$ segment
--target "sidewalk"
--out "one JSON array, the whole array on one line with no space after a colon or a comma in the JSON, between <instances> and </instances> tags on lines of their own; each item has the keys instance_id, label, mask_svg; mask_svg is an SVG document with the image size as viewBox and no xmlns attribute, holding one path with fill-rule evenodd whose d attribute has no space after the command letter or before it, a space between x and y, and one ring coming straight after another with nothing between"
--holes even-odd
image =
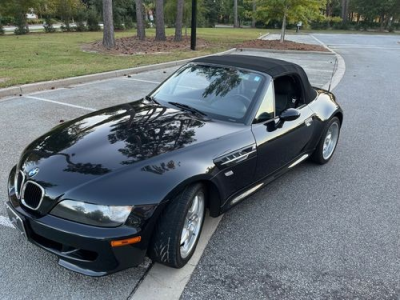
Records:
<instances>
[{"instance_id":1,"label":"sidewalk","mask_svg":"<svg viewBox=\"0 0 400 300\"><path fill-rule=\"evenodd\" d=\"M291 41L293 42L309 44L316 45L321 45L318 41L314 39L311 35L307 34L297 33L299 34L291 35L285 35L285 40ZM270 34L261 39L266 40L280 40L281 35L279 34Z\"/></svg>"}]
</instances>

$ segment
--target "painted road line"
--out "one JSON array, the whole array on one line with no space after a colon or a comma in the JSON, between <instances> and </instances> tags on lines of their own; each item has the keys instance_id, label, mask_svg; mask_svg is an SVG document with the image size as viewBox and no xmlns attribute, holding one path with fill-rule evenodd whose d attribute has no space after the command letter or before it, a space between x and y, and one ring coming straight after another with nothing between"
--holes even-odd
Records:
<instances>
[{"instance_id":1,"label":"painted road line","mask_svg":"<svg viewBox=\"0 0 400 300\"><path fill-rule=\"evenodd\" d=\"M360 49L377 50L400 50L400 47L392 48L394 47L390 47L372 46L366 46L358 45L350 46L346 46L330 45L330 47L337 49Z\"/></svg>"},{"instance_id":2,"label":"painted road line","mask_svg":"<svg viewBox=\"0 0 400 300\"><path fill-rule=\"evenodd\" d=\"M32 99L42 101L51 103L66 106L81 109L89 111L96 111L96 109L85 107L77 105L70 104L52 100L42 98L33 96L24 96L24 98Z\"/></svg>"},{"instance_id":3,"label":"painted road line","mask_svg":"<svg viewBox=\"0 0 400 300\"><path fill-rule=\"evenodd\" d=\"M346 70L346 65L344 60L342 56L330 48L324 43L314 36L310 35L313 38L324 47L335 54L338 61L338 64L337 69L334 74L331 81L324 85L322 88L326 90L330 89L331 91L336 88L336 87L340 82L343 78Z\"/></svg>"},{"instance_id":4,"label":"painted road line","mask_svg":"<svg viewBox=\"0 0 400 300\"><path fill-rule=\"evenodd\" d=\"M160 84L161 82L146 80L138 79L130 77L123 77L124 79L136 81L141 82L156 84Z\"/></svg>"},{"instance_id":5,"label":"painted road line","mask_svg":"<svg viewBox=\"0 0 400 300\"><path fill-rule=\"evenodd\" d=\"M2 216L0 216L0 225L3 226L11 228L15 228L11 221L10 222L9 218Z\"/></svg>"},{"instance_id":6,"label":"painted road line","mask_svg":"<svg viewBox=\"0 0 400 300\"><path fill-rule=\"evenodd\" d=\"M213 218L207 216L205 220L200 238L194 254L186 266L181 269L174 269L157 263L153 265L130 299L133 300L172 300L179 299L183 291L198 263L210 239L222 218L223 217Z\"/></svg>"}]
</instances>

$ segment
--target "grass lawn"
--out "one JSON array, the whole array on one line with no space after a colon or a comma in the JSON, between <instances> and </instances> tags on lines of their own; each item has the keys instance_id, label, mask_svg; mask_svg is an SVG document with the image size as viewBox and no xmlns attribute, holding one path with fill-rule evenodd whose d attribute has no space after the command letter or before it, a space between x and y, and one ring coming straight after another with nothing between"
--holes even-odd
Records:
<instances>
[{"instance_id":1,"label":"grass lawn","mask_svg":"<svg viewBox=\"0 0 400 300\"><path fill-rule=\"evenodd\" d=\"M56 33L52 34L36 33L22 36L8 35L0 37L0 88L21 84L51 80L133 67L194 57L214 53L228 49L246 40L256 39L262 33L266 33L266 30L254 29L208 28L206 29L198 29L198 37L207 40L210 44L209 48L195 51L172 52L168 54L155 54L124 56L82 52L80 45L102 39L102 32L68 33ZM134 30L116 33L116 38L136 35ZM148 29L146 33L150 37L155 34L155 29ZM173 35L173 29L167 29L167 35Z\"/></svg>"},{"instance_id":2,"label":"grass lawn","mask_svg":"<svg viewBox=\"0 0 400 300\"><path fill-rule=\"evenodd\" d=\"M210 43L208 48L195 51L177 51L166 54L155 54L124 56L83 52L80 45L102 40L102 32L68 33L56 33L52 34L36 33L23 36L8 35L0 36L0 88L16 85L64 78L133 67L194 57L219 52L229 49L246 40L253 40L265 33L279 33L279 30L263 29L204 28L198 28L198 37L206 40ZM116 38L136 35L135 31L116 32ZM329 31L319 31L325 33L355 33L351 31ZM155 29L147 29L146 36L155 36ZM174 29L167 29L167 35L174 35ZM302 33L312 32L303 29ZM288 34L295 32L288 30Z\"/></svg>"}]
</instances>

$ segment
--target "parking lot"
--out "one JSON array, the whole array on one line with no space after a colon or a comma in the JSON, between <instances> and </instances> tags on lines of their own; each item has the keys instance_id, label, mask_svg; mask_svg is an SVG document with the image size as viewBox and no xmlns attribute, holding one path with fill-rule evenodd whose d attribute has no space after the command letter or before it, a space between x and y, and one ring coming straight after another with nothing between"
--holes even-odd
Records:
<instances>
[{"instance_id":1,"label":"parking lot","mask_svg":"<svg viewBox=\"0 0 400 300\"><path fill-rule=\"evenodd\" d=\"M400 206L398 194L400 159L400 137L397 116L400 109L398 78L398 67L400 63L398 37L343 35L315 35L345 58L347 69L345 76L335 92L345 111L345 121L338 150L330 164L320 167L307 162L248 199L225 215L209 243L201 260L184 291L182 299L248 299L283 298L287 299L336 298L390 299L399 294L400 288L398 277L400 269L399 260ZM69 120L94 110L117 104L136 100L147 94L177 68L173 67L107 80L0 100L0 199L6 199L6 185L8 173L27 144L63 120ZM149 268L149 263L107 277L89 278L58 267L56 257L22 240L7 221L4 205L0 205L0 299L47 299L61 297L68 299L129 299ZM293 61L304 67L313 85L323 87L330 81L335 61L335 54L309 54L250 52L251 55L265 55Z\"/></svg>"},{"instance_id":2,"label":"parking lot","mask_svg":"<svg viewBox=\"0 0 400 300\"><path fill-rule=\"evenodd\" d=\"M6 192L5 187L9 170L17 162L19 155L27 144L56 125L62 120L69 120L94 110L139 99L151 91L177 68L173 67L118 78L79 85L66 88L35 93L14 98L2 99L0 103L0 121L2 146L0 150L0 180L2 184L0 190L0 197L6 200ZM79 298L106 298L127 299L146 271L146 265L104 278L94 279L75 274L58 266L56 257L22 240L7 224L5 208L0 205L0 237L2 248L0 255L0 298L24 298L35 293L38 298L58 297ZM321 86L328 81L331 75L335 55L302 54L298 59L294 54L287 54L284 58L291 59L306 67L314 84ZM266 55L283 58L280 54L252 52L253 55ZM312 59L318 59L318 63L314 63ZM322 79L318 71L323 72Z\"/></svg>"}]
</instances>

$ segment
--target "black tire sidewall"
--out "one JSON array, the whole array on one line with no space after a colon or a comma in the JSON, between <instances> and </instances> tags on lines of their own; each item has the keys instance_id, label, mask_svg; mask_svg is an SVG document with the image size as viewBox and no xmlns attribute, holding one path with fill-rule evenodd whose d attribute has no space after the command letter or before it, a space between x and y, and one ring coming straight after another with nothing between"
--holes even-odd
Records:
<instances>
[{"instance_id":1,"label":"black tire sidewall","mask_svg":"<svg viewBox=\"0 0 400 300\"><path fill-rule=\"evenodd\" d=\"M194 253L201 235L205 217L205 210L206 204L205 200L206 195L205 190L201 184L199 184L194 186L193 191L191 191L190 200L191 201L186 201L186 207L179 223L179 229L177 233L178 234L176 239L177 259L178 264L183 266L184 265L190 260ZM194 196L200 191L203 193L204 197L204 207L202 219L200 226L200 230L196 240L193 248L191 252L186 258L182 258L180 250L180 240L185 220L187 214L194 200Z\"/></svg>"},{"instance_id":2,"label":"black tire sidewall","mask_svg":"<svg viewBox=\"0 0 400 300\"><path fill-rule=\"evenodd\" d=\"M339 118L335 116L331 118L325 127L323 133L315 151L312 158L316 162L320 164L325 164L330 161L334 154L335 153L340 136L341 124ZM333 123L337 122L335 123L337 123L339 127L338 138L334 149L333 152L329 158L325 159L323 155L323 149L325 138L329 129Z\"/></svg>"},{"instance_id":3,"label":"black tire sidewall","mask_svg":"<svg viewBox=\"0 0 400 300\"><path fill-rule=\"evenodd\" d=\"M206 207L207 202L206 201L207 194L204 185L200 183L196 183L188 186L180 193L174 197L162 213L157 222L157 225L153 233L152 240L149 250L150 258L159 263L176 268L181 268L188 262L194 253L198 243L204 223ZM180 250L180 240L186 216L193 202L195 196L200 190L204 195L204 204L203 217L200 226L200 230L192 250L186 258L182 258ZM163 247L167 247L167 255L163 249Z\"/></svg>"}]
</instances>

